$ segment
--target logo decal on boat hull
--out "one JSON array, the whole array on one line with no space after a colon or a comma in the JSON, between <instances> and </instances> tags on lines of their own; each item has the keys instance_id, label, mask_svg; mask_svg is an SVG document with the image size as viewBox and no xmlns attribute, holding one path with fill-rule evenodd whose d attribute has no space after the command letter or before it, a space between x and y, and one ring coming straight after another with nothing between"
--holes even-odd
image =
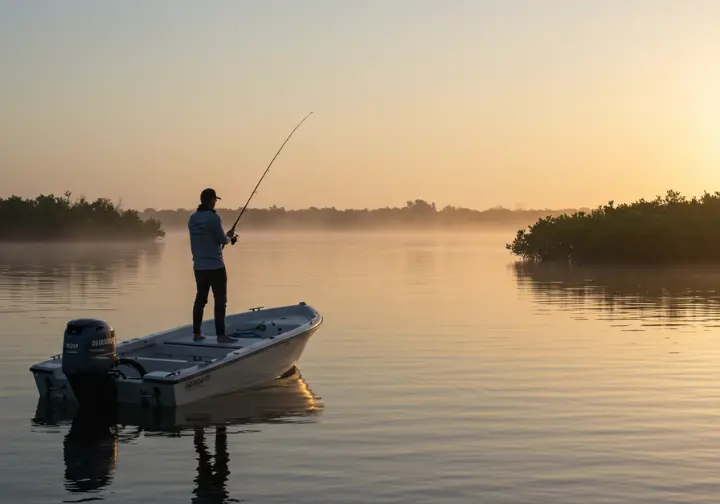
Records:
<instances>
[{"instance_id":1,"label":"logo decal on boat hull","mask_svg":"<svg viewBox=\"0 0 720 504\"><path fill-rule=\"evenodd\" d=\"M200 377L189 380L185 385L185 390L190 390L202 385L203 384L211 378L211 374L207 374Z\"/></svg>"}]
</instances>

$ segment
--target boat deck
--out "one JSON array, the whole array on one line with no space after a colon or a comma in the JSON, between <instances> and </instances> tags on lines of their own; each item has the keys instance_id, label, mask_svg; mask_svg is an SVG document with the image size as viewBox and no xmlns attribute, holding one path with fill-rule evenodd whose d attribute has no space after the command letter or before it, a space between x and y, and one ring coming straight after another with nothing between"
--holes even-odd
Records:
<instances>
[{"instance_id":1,"label":"boat deck","mask_svg":"<svg viewBox=\"0 0 720 504\"><path fill-rule=\"evenodd\" d=\"M239 349L266 338L260 335L244 333L230 333L229 335L238 341L227 343L218 343L215 336L206 335L204 340L194 341L192 331L187 331L186 333L175 336L163 342L162 345L169 346L201 347L206 348Z\"/></svg>"},{"instance_id":2,"label":"boat deck","mask_svg":"<svg viewBox=\"0 0 720 504\"><path fill-rule=\"evenodd\" d=\"M306 321L293 316L269 321L261 320L250 321L246 320L234 322L230 319L226 322L227 335L237 340L236 342L218 343L214 331L214 322L210 320L204 321L201 327L205 336L205 340L194 341L192 331L188 329L164 339L163 345L174 346L187 346L208 348L237 349L245 347L262 340L283 334L301 325Z\"/></svg>"},{"instance_id":3,"label":"boat deck","mask_svg":"<svg viewBox=\"0 0 720 504\"><path fill-rule=\"evenodd\" d=\"M206 339L194 341L191 327L184 326L152 338L142 344L132 343L128 348L121 344L118 348L119 356L126 360L123 369L133 366L132 362L138 363L145 372L157 371L172 372L198 364L211 362L243 348L261 346L266 342L306 324L310 319L305 309L293 307L293 311L285 309L262 313L241 313L226 317L226 326L227 334L237 341L219 344L214 333L214 319L204 320L201 327Z\"/></svg>"},{"instance_id":4,"label":"boat deck","mask_svg":"<svg viewBox=\"0 0 720 504\"><path fill-rule=\"evenodd\" d=\"M274 319L264 320L259 317L254 320L246 316L238 320L228 317L226 322L227 334L238 341L218 344L214 331L214 323L212 319L203 321L202 329L205 336L204 340L194 341L191 327L185 327L163 336L154 344L123 352L121 350L121 356L129 358L143 358L147 360L157 359L169 361L163 367L169 366L172 360L179 365L179 361L196 362L219 357L236 350L255 345L263 341L285 333L305 323L308 319L292 314Z\"/></svg>"}]
</instances>

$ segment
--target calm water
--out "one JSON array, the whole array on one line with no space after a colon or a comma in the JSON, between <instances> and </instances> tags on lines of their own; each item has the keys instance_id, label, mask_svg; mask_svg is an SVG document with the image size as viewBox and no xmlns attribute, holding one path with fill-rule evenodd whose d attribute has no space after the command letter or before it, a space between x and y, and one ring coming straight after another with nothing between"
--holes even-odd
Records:
<instances>
[{"instance_id":1,"label":"calm water","mask_svg":"<svg viewBox=\"0 0 720 504\"><path fill-rule=\"evenodd\" d=\"M393 503L602 503L717 502L720 489L720 318L718 312L720 269L584 269L515 267L503 246L515 233L496 234L249 234L228 253L230 311L305 301L322 311L326 322L309 344L299 366L302 376L279 386L238 395L171 418L155 418L128 410L112 430L73 422L73 412L40 404L28 366L60 350L65 321L73 317L94 316L111 322L121 340L189 322L194 289L186 237L180 233L155 246L0 246L0 375L2 382L0 485L7 502L102 502Z\"/></svg>"}]
</instances>

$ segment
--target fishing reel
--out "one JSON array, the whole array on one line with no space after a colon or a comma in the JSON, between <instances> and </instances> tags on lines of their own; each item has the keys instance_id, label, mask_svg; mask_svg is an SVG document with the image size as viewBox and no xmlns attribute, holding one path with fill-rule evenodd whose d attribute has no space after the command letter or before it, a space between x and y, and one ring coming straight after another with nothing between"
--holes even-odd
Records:
<instances>
[{"instance_id":1,"label":"fishing reel","mask_svg":"<svg viewBox=\"0 0 720 504\"><path fill-rule=\"evenodd\" d=\"M227 232L226 235L230 240L230 244L234 245L237 242L238 236L234 231L235 230L231 230Z\"/></svg>"}]
</instances>

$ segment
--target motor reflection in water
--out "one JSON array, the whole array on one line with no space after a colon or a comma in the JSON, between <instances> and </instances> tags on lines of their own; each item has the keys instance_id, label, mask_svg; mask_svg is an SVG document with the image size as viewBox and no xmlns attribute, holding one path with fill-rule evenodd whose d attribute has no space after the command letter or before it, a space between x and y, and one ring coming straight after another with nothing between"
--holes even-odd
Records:
<instances>
[{"instance_id":1,"label":"motor reflection in water","mask_svg":"<svg viewBox=\"0 0 720 504\"><path fill-rule=\"evenodd\" d=\"M116 468L120 444L128 443L142 436L180 437L189 430L193 430L193 440L198 462L193 502L225 502L230 498L226 486L230 476L230 457L227 440L229 426L241 425L315 422L324 409L320 398L314 395L297 369L293 374L268 386L205 400L175 408L161 409L123 406L105 413L87 412L77 409L77 405L51 402L40 398L32 424L37 430L70 424L63 443L65 470L65 489L72 493L96 493L111 485ZM207 427L214 427L215 436L212 456L206 438Z\"/></svg>"}]
</instances>

